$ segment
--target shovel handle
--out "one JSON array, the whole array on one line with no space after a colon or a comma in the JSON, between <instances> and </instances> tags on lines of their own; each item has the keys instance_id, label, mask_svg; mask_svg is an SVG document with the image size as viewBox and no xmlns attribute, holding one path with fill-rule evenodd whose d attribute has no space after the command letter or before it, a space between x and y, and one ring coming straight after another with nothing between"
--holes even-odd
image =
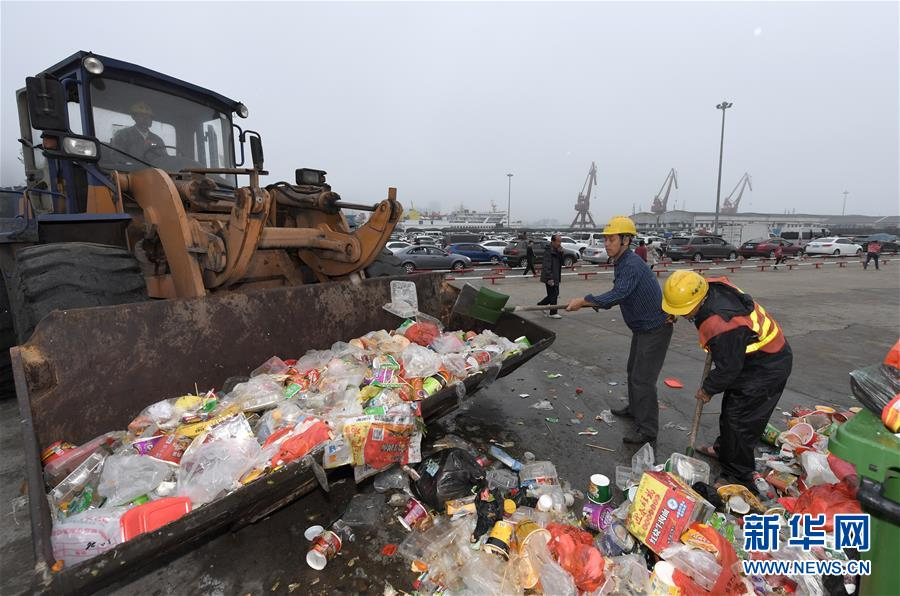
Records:
<instances>
[{"instance_id":1,"label":"shovel handle","mask_svg":"<svg viewBox=\"0 0 900 596\"><path fill-rule=\"evenodd\" d=\"M696 404L695 411L690 434L690 443L687 455L694 455L696 439L699 429L704 402L698 399ZM707 352L702 378L701 385L706 379L711 369L712 363L712 356L711 352Z\"/></svg>"},{"instance_id":2,"label":"shovel handle","mask_svg":"<svg viewBox=\"0 0 900 596\"><path fill-rule=\"evenodd\" d=\"M505 308L504 311L509 312L537 311L548 310L565 310L565 305L531 305L517 306L509 308Z\"/></svg>"}]
</instances>

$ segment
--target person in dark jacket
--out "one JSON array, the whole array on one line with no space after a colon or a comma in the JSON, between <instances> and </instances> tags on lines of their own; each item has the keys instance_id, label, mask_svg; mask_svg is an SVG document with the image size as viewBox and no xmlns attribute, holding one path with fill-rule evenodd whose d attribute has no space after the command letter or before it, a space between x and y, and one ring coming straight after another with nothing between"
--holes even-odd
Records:
<instances>
[{"instance_id":1,"label":"person in dark jacket","mask_svg":"<svg viewBox=\"0 0 900 596\"><path fill-rule=\"evenodd\" d=\"M682 316L692 321L698 329L701 346L711 353L714 366L694 396L705 403L718 393L723 393L722 409L719 422L719 436L712 447L702 447L697 451L719 459L722 469L722 480L731 483L736 482L753 487L754 449L784 390L792 368L792 352L780 326L764 308L723 277L706 279L692 271L677 271L668 278L663 289L663 309L670 314Z\"/></svg>"},{"instance_id":2,"label":"person in dark jacket","mask_svg":"<svg viewBox=\"0 0 900 596\"><path fill-rule=\"evenodd\" d=\"M549 247L543 252L542 269L540 279L546 285L546 297L537 304L539 305L556 305L558 300L561 277L562 260L563 254L560 235L552 235ZM549 318L562 319L555 309L549 311Z\"/></svg>"},{"instance_id":3,"label":"person in dark jacket","mask_svg":"<svg viewBox=\"0 0 900 596\"><path fill-rule=\"evenodd\" d=\"M533 277L536 273L535 268L535 257L532 240L528 240L526 247L526 265L524 273L523 271L523 276L528 274L531 270Z\"/></svg>"},{"instance_id":4,"label":"person in dark jacket","mask_svg":"<svg viewBox=\"0 0 900 596\"><path fill-rule=\"evenodd\" d=\"M618 216L612 218L603 230L605 250L615 263L613 287L605 293L572 300L567 305L568 312L587 307L608 309L619 304L624 322L632 332L632 336L627 364L628 406L612 410L613 415L634 419L637 432L623 437L623 442L633 444L655 443L657 437L659 411L657 383L673 333L673 325L661 307L662 295L658 281L642 259L631 250L631 242L637 232L634 222L628 217Z\"/></svg>"}]
</instances>

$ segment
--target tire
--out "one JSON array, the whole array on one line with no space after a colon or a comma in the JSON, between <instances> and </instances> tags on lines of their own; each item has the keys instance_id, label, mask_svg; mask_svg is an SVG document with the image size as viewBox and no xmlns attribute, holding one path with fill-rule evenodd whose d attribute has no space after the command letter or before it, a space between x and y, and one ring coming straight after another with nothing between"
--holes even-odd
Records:
<instances>
[{"instance_id":1,"label":"tire","mask_svg":"<svg viewBox=\"0 0 900 596\"><path fill-rule=\"evenodd\" d=\"M465 268L465 263L461 261L454 261L451 266L451 270L458 271Z\"/></svg>"},{"instance_id":2,"label":"tire","mask_svg":"<svg viewBox=\"0 0 900 596\"><path fill-rule=\"evenodd\" d=\"M526 267L527 265L527 258L523 257L519 260L518 265L520 267Z\"/></svg>"},{"instance_id":3,"label":"tire","mask_svg":"<svg viewBox=\"0 0 900 596\"><path fill-rule=\"evenodd\" d=\"M494 265L496 265L500 263L500 259L499 256L492 256L490 260L490 263Z\"/></svg>"},{"instance_id":4,"label":"tire","mask_svg":"<svg viewBox=\"0 0 900 596\"><path fill-rule=\"evenodd\" d=\"M862 257L863 256L863 252L862 249L858 249L856 252L856 256L858 257Z\"/></svg>"},{"instance_id":5,"label":"tire","mask_svg":"<svg viewBox=\"0 0 900 596\"><path fill-rule=\"evenodd\" d=\"M17 305L14 321L18 342L25 343L32 334L37 323L52 311L140 302L148 300L145 280L135 256L123 248L105 245L73 242L36 245L21 249L16 253Z\"/></svg>"},{"instance_id":6,"label":"tire","mask_svg":"<svg viewBox=\"0 0 900 596\"><path fill-rule=\"evenodd\" d=\"M407 274L411 274L415 272L416 269L414 264L410 262L407 262L402 265L403 268Z\"/></svg>"},{"instance_id":7,"label":"tire","mask_svg":"<svg viewBox=\"0 0 900 596\"><path fill-rule=\"evenodd\" d=\"M840 256L841 254L841 253L840 249L835 249L833 253L832 252L833 256Z\"/></svg>"},{"instance_id":8,"label":"tire","mask_svg":"<svg viewBox=\"0 0 900 596\"><path fill-rule=\"evenodd\" d=\"M384 249L379 255L365 270L365 274L367 278L382 277L391 277L405 274L405 271L401 264L401 260L388 250Z\"/></svg>"},{"instance_id":9,"label":"tire","mask_svg":"<svg viewBox=\"0 0 900 596\"><path fill-rule=\"evenodd\" d=\"M738 256L734 251L733 251L729 253L727 258L729 261L733 261L737 260Z\"/></svg>"},{"instance_id":10,"label":"tire","mask_svg":"<svg viewBox=\"0 0 900 596\"><path fill-rule=\"evenodd\" d=\"M570 256L566 256L563 260L563 266L571 266L575 263L575 259L574 258Z\"/></svg>"},{"instance_id":11,"label":"tire","mask_svg":"<svg viewBox=\"0 0 900 596\"><path fill-rule=\"evenodd\" d=\"M698 262L702 260L703 259L703 255L699 252L698 252L694 254L692 258L693 261Z\"/></svg>"},{"instance_id":12,"label":"tire","mask_svg":"<svg viewBox=\"0 0 900 596\"><path fill-rule=\"evenodd\" d=\"M17 345L17 341L6 283L5 274L0 273L0 400L5 400L16 396L9 352L11 347Z\"/></svg>"}]
</instances>

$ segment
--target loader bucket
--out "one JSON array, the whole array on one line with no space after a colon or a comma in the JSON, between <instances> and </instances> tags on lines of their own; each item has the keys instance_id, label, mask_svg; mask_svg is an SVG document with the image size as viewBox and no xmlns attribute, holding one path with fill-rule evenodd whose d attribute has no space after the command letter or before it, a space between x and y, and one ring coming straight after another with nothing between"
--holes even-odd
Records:
<instances>
[{"instance_id":1,"label":"loader bucket","mask_svg":"<svg viewBox=\"0 0 900 596\"><path fill-rule=\"evenodd\" d=\"M36 559L34 590L82 594L131 580L223 532L258 520L316 488L314 473L304 461L295 462L220 499L199 508L163 528L142 535L92 559L50 574L54 561L50 542L51 516L45 492L40 455L43 449L58 439L80 444L110 430L123 429L145 406L162 399L222 385L229 376L244 376L273 354L292 359L311 349L324 349L376 329L394 329L401 320L381 308L390 300L390 278L376 278L355 283L345 282L300 286L188 299L53 312L40 323L27 344L11 349L12 363L23 428L32 531ZM494 326L450 314L459 291L445 282L441 273L403 277L416 283L420 310L438 318L450 329L491 329L508 338L528 337L533 347L504 361L499 375L508 374L554 342L555 334L513 314L503 314ZM422 402L426 422L455 409L459 398L449 386ZM476 375L464 380L469 395L493 380L489 375Z\"/></svg>"}]
</instances>

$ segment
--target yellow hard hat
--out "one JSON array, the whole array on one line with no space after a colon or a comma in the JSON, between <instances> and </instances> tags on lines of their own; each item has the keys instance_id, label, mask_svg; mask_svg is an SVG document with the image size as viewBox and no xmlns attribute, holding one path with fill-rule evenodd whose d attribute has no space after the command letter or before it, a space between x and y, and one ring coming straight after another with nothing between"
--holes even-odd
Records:
<instances>
[{"instance_id":1,"label":"yellow hard hat","mask_svg":"<svg viewBox=\"0 0 900 596\"><path fill-rule=\"evenodd\" d=\"M663 288L663 298L662 307L665 312L675 315L685 315L692 311L703 299L708 294L708 281L697 272L681 270L673 273L666 281Z\"/></svg>"},{"instance_id":2,"label":"yellow hard hat","mask_svg":"<svg viewBox=\"0 0 900 596\"><path fill-rule=\"evenodd\" d=\"M146 102L141 101L136 103L131 106L131 114L145 114L150 116L154 115L152 109Z\"/></svg>"},{"instance_id":3,"label":"yellow hard hat","mask_svg":"<svg viewBox=\"0 0 900 596\"><path fill-rule=\"evenodd\" d=\"M633 236L637 235L636 227L633 221L629 217L623 216L614 216L608 222L602 233L604 235L611 235L628 234Z\"/></svg>"}]
</instances>

